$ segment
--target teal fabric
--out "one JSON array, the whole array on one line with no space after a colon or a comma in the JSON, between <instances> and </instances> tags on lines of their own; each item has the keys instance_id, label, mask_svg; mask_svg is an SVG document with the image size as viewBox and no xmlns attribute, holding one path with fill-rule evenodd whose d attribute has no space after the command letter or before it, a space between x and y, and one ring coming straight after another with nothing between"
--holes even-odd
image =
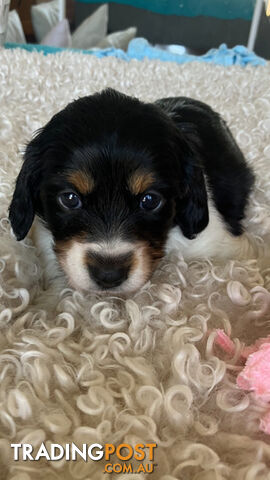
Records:
<instances>
[{"instance_id":1,"label":"teal fabric","mask_svg":"<svg viewBox=\"0 0 270 480\"><path fill-rule=\"evenodd\" d=\"M92 49L86 50L80 49L66 48L49 46L37 44L29 44L31 43L24 44L10 43L6 42L3 46L7 49L11 49L20 48L29 52L41 52L45 55L58 53L61 52L68 51L85 54L93 54L98 57L115 56L122 59L127 60L129 59L127 55L123 50L112 48L102 49L104 50L96 49Z\"/></svg>"},{"instance_id":2,"label":"teal fabric","mask_svg":"<svg viewBox=\"0 0 270 480\"><path fill-rule=\"evenodd\" d=\"M252 18L255 0L106 0L107 3L115 3L128 5L152 11L157 13L169 15L181 15L191 17L202 15L205 16L210 16L223 19L234 19L239 18L249 20ZM105 3L105 0L75 0L75 3Z\"/></svg>"},{"instance_id":3,"label":"teal fabric","mask_svg":"<svg viewBox=\"0 0 270 480\"><path fill-rule=\"evenodd\" d=\"M31 52L41 52L45 55L50 54L54 54L58 52L69 51L78 52L84 54L92 54L100 58L112 56L128 61L132 59L141 60L145 58L181 63L187 63L193 61L211 63L225 66L238 65L244 66L249 65L257 66L266 64L265 60L243 46L236 46L230 50L224 43L219 48L210 50L205 54L201 56L197 56L188 54L175 54L151 45L143 38L134 38L129 44L127 52L119 49L110 48L102 50L86 50L66 49L33 44L18 44L6 43L4 47L10 49L17 48L21 48Z\"/></svg>"}]
</instances>

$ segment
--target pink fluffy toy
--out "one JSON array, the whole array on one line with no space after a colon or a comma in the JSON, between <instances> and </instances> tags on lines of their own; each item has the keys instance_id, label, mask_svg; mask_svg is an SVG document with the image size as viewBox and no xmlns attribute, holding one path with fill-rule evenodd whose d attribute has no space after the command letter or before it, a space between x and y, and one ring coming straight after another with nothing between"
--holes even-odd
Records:
<instances>
[{"instance_id":1,"label":"pink fluffy toy","mask_svg":"<svg viewBox=\"0 0 270 480\"><path fill-rule=\"evenodd\" d=\"M266 402L270 401L270 334L269 337L258 339L253 346L244 347L241 352L241 358L245 365L242 371L238 375L236 381L239 388L245 390L254 392L255 398ZM220 347L223 351L232 356L235 352L235 344L222 329L217 329L214 343ZM270 409L263 417L260 422L260 430L267 434L270 434Z\"/></svg>"}]
</instances>

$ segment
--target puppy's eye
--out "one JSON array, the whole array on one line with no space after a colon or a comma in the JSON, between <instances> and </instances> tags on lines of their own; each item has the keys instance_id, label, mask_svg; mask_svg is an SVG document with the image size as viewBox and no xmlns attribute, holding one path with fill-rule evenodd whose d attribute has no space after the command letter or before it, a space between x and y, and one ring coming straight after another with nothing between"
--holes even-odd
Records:
<instances>
[{"instance_id":1,"label":"puppy's eye","mask_svg":"<svg viewBox=\"0 0 270 480\"><path fill-rule=\"evenodd\" d=\"M144 194L140 201L140 206L143 210L148 211L157 211L163 204L163 198L157 193L153 192L149 192L149 193Z\"/></svg>"},{"instance_id":2,"label":"puppy's eye","mask_svg":"<svg viewBox=\"0 0 270 480\"><path fill-rule=\"evenodd\" d=\"M77 209L81 207L82 205L82 203L78 195L72 192L65 192L58 195L58 201L60 205L66 209Z\"/></svg>"}]
</instances>

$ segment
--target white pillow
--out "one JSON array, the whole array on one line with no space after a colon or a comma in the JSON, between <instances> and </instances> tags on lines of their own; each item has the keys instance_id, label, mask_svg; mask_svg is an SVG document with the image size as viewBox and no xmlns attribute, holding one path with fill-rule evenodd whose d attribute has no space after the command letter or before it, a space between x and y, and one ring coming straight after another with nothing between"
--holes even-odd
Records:
<instances>
[{"instance_id":1,"label":"white pillow","mask_svg":"<svg viewBox=\"0 0 270 480\"><path fill-rule=\"evenodd\" d=\"M40 44L42 45L60 47L70 47L71 45L71 37L69 23L67 19L64 19L58 23L41 41Z\"/></svg>"},{"instance_id":2,"label":"white pillow","mask_svg":"<svg viewBox=\"0 0 270 480\"><path fill-rule=\"evenodd\" d=\"M5 40L7 27L8 17L9 7L10 1L8 0L1 0L0 5L0 46L3 45L3 44Z\"/></svg>"},{"instance_id":3,"label":"white pillow","mask_svg":"<svg viewBox=\"0 0 270 480\"><path fill-rule=\"evenodd\" d=\"M106 48L111 47L126 50L130 41L135 37L137 32L137 28L135 27L131 27L125 30L112 33L105 37L97 46L100 48Z\"/></svg>"},{"instance_id":4,"label":"white pillow","mask_svg":"<svg viewBox=\"0 0 270 480\"><path fill-rule=\"evenodd\" d=\"M52 30L52 28L56 26L59 21L59 0L53 0L46 3L31 6L31 13L33 29L38 43Z\"/></svg>"},{"instance_id":5,"label":"white pillow","mask_svg":"<svg viewBox=\"0 0 270 480\"><path fill-rule=\"evenodd\" d=\"M16 10L13 10L9 12L8 17L7 29L5 41L8 42L21 44L26 43L26 39L23 30L19 15L18 14Z\"/></svg>"},{"instance_id":6,"label":"white pillow","mask_svg":"<svg viewBox=\"0 0 270 480\"><path fill-rule=\"evenodd\" d=\"M105 36L107 32L108 18L108 4L105 4L100 7L90 16L82 22L72 35L72 47L79 49L88 49L97 45Z\"/></svg>"}]
</instances>

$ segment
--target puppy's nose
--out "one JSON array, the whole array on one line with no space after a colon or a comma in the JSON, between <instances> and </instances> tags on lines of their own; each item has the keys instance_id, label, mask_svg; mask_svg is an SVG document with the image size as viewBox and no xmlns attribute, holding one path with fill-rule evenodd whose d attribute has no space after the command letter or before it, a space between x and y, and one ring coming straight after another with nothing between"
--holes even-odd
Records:
<instances>
[{"instance_id":1,"label":"puppy's nose","mask_svg":"<svg viewBox=\"0 0 270 480\"><path fill-rule=\"evenodd\" d=\"M91 277L100 288L106 289L116 287L122 284L128 277L132 262L132 252L120 255L106 255L94 252L88 252L88 264L89 272Z\"/></svg>"},{"instance_id":2,"label":"puppy's nose","mask_svg":"<svg viewBox=\"0 0 270 480\"><path fill-rule=\"evenodd\" d=\"M91 267L91 275L94 280L100 287L105 288L111 288L116 287L120 285L127 279L129 270L128 266L115 267L109 266L105 266L99 267Z\"/></svg>"}]
</instances>

